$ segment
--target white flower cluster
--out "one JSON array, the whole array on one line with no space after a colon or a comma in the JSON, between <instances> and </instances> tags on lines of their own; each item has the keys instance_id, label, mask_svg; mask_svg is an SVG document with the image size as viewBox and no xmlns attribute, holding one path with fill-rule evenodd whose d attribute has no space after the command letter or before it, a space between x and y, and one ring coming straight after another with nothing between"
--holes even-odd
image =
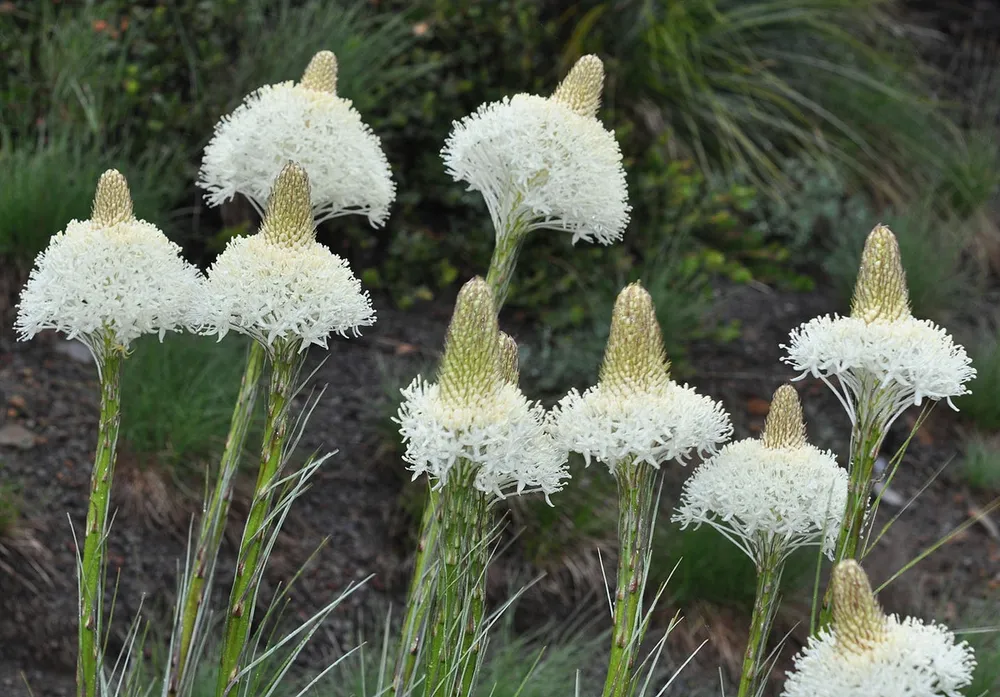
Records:
<instances>
[{"instance_id":1,"label":"white flower cluster","mask_svg":"<svg viewBox=\"0 0 1000 697\"><path fill-rule=\"evenodd\" d=\"M807 444L799 447L768 448L758 439L747 439L726 445L715 458L700 466L684 485L680 505L672 519L683 527L706 523L716 528L756 562L765 549L773 549L775 540L786 555L798 547L820 543L825 554L832 557L847 499L848 480L846 470L838 466L833 455Z\"/></svg>"},{"instance_id":2,"label":"white flower cluster","mask_svg":"<svg viewBox=\"0 0 1000 697\"><path fill-rule=\"evenodd\" d=\"M540 491L547 497L562 489L568 474L566 466L567 452L559 449L545 431L545 411L541 405L529 402L515 385L507 384L477 402L456 407L442 398L439 385L425 382L418 376L403 392L404 399L396 419L406 445L404 459L410 466L414 480L423 473L437 481L438 487L446 483L449 474L459 461L464 461L475 470L475 488L501 498L512 492L518 494Z\"/></svg>"},{"instance_id":3,"label":"white flower cluster","mask_svg":"<svg viewBox=\"0 0 1000 697\"><path fill-rule=\"evenodd\" d=\"M547 431L543 406L528 401L517 387L516 346L511 338L499 331L492 290L478 276L465 284L459 294L449 328L437 383L428 383L418 376L403 392L404 399L395 418L406 446L404 457L415 478L426 473L438 487L445 486L457 470L474 475L473 485L480 491L501 498L511 493L541 492L547 497L560 490L568 476L566 451L559 448Z\"/></svg>"},{"instance_id":4,"label":"white flower cluster","mask_svg":"<svg viewBox=\"0 0 1000 697\"><path fill-rule=\"evenodd\" d=\"M613 133L603 127L594 115L604 73L596 56L583 57L566 82L582 81L575 91L559 90L550 98L522 93L484 106L455 124L441 153L450 176L483 195L498 236L515 228L524 231L547 228L573 232L573 242L584 240L609 244L621 238L629 219L626 182L620 149Z\"/></svg>"},{"instance_id":5,"label":"white flower cluster","mask_svg":"<svg viewBox=\"0 0 1000 697\"><path fill-rule=\"evenodd\" d=\"M687 386L670 381L649 391L626 394L597 385L581 394L574 389L554 408L551 416L552 429L561 448L580 453L588 464L595 459L608 465L613 474L619 465L627 461L644 462L655 467L668 460L684 461L695 452L703 456L711 455L731 435L732 426L728 415L719 403Z\"/></svg>"},{"instance_id":6,"label":"white flower cluster","mask_svg":"<svg viewBox=\"0 0 1000 697\"><path fill-rule=\"evenodd\" d=\"M839 641L836 628L823 630L815 637L810 638L807 646L795 660L795 671L790 674L784 686L782 697L961 697L961 689L969 684L975 663L973 652L966 642L956 644L954 633L940 624L926 624L915 618L900 619L895 615L887 617L884 636L868 650L860 651L850 650Z\"/></svg>"},{"instance_id":7,"label":"white flower cluster","mask_svg":"<svg viewBox=\"0 0 1000 697\"><path fill-rule=\"evenodd\" d=\"M206 147L198 185L207 190L210 205L219 205L239 193L247 197L262 214L273 180L287 161L295 161L305 168L312 186L313 208L317 222L340 215L358 213L366 215L372 225L383 225L395 195L390 169L379 139L363 121L351 102L335 95L336 65L332 53L322 52L313 59L301 83L289 81L263 87L247 96L241 105L217 124L214 136Z\"/></svg>"},{"instance_id":8,"label":"white flower cluster","mask_svg":"<svg viewBox=\"0 0 1000 697\"><path fill-rule=\"evenodd\" d=\"M102 176L95 199L95 214L91 220L70 222L65 230L53 236L47 248L37 257L28 281L22 292L15 326L22 340L30 339L42 330L53 329L83 341L94 352L100 366L101 343L110 341L125 349L140 335L154 333L162 337L168 331L182 330L191 324L190 310L200 292L200 272L180 257L180 248L153 225L133 217L126 181L117 171L111 170Z\"/></svg>"},{"instance_id":9,"label":"white flower cluster","mask_svg":"<svg viewBox=\"0 0 1000 697\"><path fill-rule=\"evenodd\" d=\"M797 370L828 381L832 377L837 378L846 390L847 405L858 399L865 390L883 387L890 391L894 405L901 410L911 404L919 406L924 399L947 400L967 393L966 383L976 376L964 347L956 344L945 330L928 320L921 320L908 316L892 321L879 320L870 323L855 317L824 316L815 318L791 332L789 344L782 346L788 354L782 359Z\"/></svg>"},{"instance_id":10,"label":"white flower cluster","mask_svg":"<svg viewBox=\"0 0 1000 697\"><path fill-rule=\"evenodd\" d=\"M357 335L359 327L373 325L375 317L369 296L344 260L316 241L302 248L288 248L277 245L258 235L233 238L209 270L203 297L205 323L222 337L231 329L245 333L270 346L278 339L299 339L303 350L312 343L325 347L330 333Z\"/></svg>"},{"instance_id":11,"label":"white flower cluster","mask_svg":"<svg viewBox=\"0 0 1000 697\"><path fill-rule=\"evenodd\" d=\"M289 162L277 177L260 232L252 236L233 238L209 270L201 300L201 318L208 331L223 336L231 329L248 334L268 347L281 338L301 341L301 351L313 344L326 347L328 334L357 334L359 327L373 325L374 315L369 296L344 260L316 241L314 225L309 207L309 180L303 168Z\"/></svg>"}]
</instances>

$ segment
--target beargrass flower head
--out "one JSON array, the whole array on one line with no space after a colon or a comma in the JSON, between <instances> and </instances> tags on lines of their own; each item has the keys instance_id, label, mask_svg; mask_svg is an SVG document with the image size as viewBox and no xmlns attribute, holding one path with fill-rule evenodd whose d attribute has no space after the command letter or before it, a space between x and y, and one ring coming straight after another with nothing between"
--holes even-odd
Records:
<instances>
[{"instance_id":1,"label":"beargrass flower head","mask_svg":"<svg viewBox=\"0 0 1000 697\"><path fill-rule=\"evenodd\" d=\"M498 330L494 300L488 285L479 277L464 285L456 302L436 383L429 383L419 376L402 391L403 397L396 419L405 443L404 458L415 478L425 473L439 488L455 477L469 477L474 488L502 499L508 494L541 491L546 497L562 488L567 477L567 452L560 449L545 430L545 412L541 405L529 402L517 387L516 347L512 339Z\"/></svg>"},{"instance_id":2,"label":"beargrass flower head","mask_svg":"<svg viewBox=\"0 0 1000 697\"><path fill-rule=\"evenodd\" d=\"M951 399L968 393L967 384L976 373L966 352L945 330L932 322L914 318L910 312L907 286L897 241L890 229L879 224L869 235L864 249L849 317L827 316L815 318L792 331L783 360L801 373L800 377L810 374L823 380L833 389L854 423L859 422L858 405L867 411L859 418L872 420L883 432L909 405L921 405L924 400L945 400L954 408Z\"/></svg>"},{"instance_id":3,"label":"beargrass flower head","mask_svg":"<svg viewBox=\"0 0 1000 697\"><path fill-rule=\"evenodd\" d=\"M785 384L775 392L761 439L747 439L726 445L719 454L699 467L684 485L680 504L672 519L683 526L707 524L717 529L758 564L770 553L776 552L783 558L799 547L818 544L832 558L847 500L848 480L846 471L839 467L833 454L816 448L807 442L801 406L794 388Z\"/></svg>"},{"instance_id":4,"label":"beargrass flower head","mask_svg":"<svg viewBox=\"0 0 1000 697\"><path fill-rule=\"evenodd\" d=\"M671 380L660 329L650 294L635 282L620 293L614 307L610 332L598 383L581 394L573 389L552 412L552 429L561 448L582 454L588 464L595 459L607 465L614 475L619 467L644 462L656 468L668 460L684 461L694 453L710 456L732 432L729 416L719 403Z\"/></svg>"},{"instance_id":5,"label":"beargrass flower head","mask_svg":"<svg viewBox=\"0 0 1000 697\"><path fill-rule=\"evenodd\" d=\"M620 149L612 131L605 129L597 117L604 77L603 63L595 55L582 56L550 98L522 93L480 107L476 112L455 123L441 153L450 176L483 195L498 237L543 228L570 231L574 243L579 240L609 244L620 239L629 219L627 188Z\"/></svg>"},{"instance_id":6,"label":"beargrass flower head","mask_svg":"<svg viewBox=\"0 0 1000 697\"><path fill-rule=\"evenodd\" d=\"M207 191L209 205L219 205L239 194L246 196L261 214L275 178L287 161L295 161L307 171L312 187L312 206L317 222L345 214L364 214L372 225L383 225L395 195L390 169L379 139L363 121L350 101L337 95L337 62L333 52L321 51L314 56L299 82L289 81L264 86L247 96L239 107L216 125L214 135L205 150L198 184Z\"/></svg>"},{"instance_id":7,"label":"beargrass flower head","mask_svg":"<svg viewBox=\"0 0 1000 697\"><path fill-rule=\"evenodd\" d=\"M180 331L190 324L189 310L199 294L201 277L197 269L183 260L178 245L172 242L153 224L136 218L127 182L117 170L108 170L99 179L90 220L72 220L65 229L52 237L46 249L39 254L21 295L15 327L21 340L26 340L47 329L53 329L86 343L101 366L103 352L111 347L126 351L133 340L144 334L156 333L162 338L167 331Z\"/></svg>"},{"instance_id":8,"label":"beargrass flower head","mask_svg":"<svg viewBox=\"0 0 1000 697\"><path fill-rule=\"evenodd\" d=\"M962 688L970 684L975 662L973 651L966 642L957 643L954 634L944 626L911 618L901 619L895 615L885 616L874 597L865 573L854 560L845 560L835 567L832 580L833 600L833 620L831 625L809 639L808 645L795 659L795 668L786 681L782 697L960 697Z\"/></svg>"},{"instance_id":9,"label":"beargrass flower head","mask_svg":"<svg viewBox=\"0 0 1000 697\"><path fill-rule=\"evenodd\" d=\"M231 329L247 334L270 349L278 340L298 342L301 351L313 344L326 347L329 334L357 334L360 327L373 324L375 317L368 295L352 272L347 262L316 241L316 232L310 205L310 182L305 169L295 163L288 163L276 178L258 234L233 238L208 271L201 311L202 322L207 332L223 336Z\"/></svg>"}]
</instances>

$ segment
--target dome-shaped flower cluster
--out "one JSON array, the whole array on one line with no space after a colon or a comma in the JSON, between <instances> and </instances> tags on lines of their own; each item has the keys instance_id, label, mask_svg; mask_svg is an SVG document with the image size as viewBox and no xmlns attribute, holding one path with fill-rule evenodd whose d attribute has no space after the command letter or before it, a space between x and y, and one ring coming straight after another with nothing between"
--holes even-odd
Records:
<instances>
[{"instance_id":1,"label":"dome-shaped flower cluster","mask_svg":"<svg viewBox=\"0 0 1000 697\"><path fill-rule=\"evenodd\" d=\"M887 227L877 226L867 240L849 317L831 316L818 317L792 331L783 360L804 375L810 374L827 382L837 395L853 421L857 420L856 405L861 402L878 407L880 413L873 415L884 429L908 406L921 404L924 399L947 400L968 393L966 386L976 373L964 348L956 344L947 332L930 321L916 319L910 314L907 289L896 239ZM839 389L830 382L833 377L838 381Z\"/></svg>"},{"instance_id":2,"label":"dome-shaped flower cluster","mask_svg":"<svg viewBox=\"0 0 1000 697\"><path fill-rule=\"evenodd\" d=\"M756 562L760 562L765 554L778 551L781 557L802 546L820 544L827 555L832 557L847 501L848 481L846 470L839 467L832 453L819 450L806 442L801 410L795 390L786 384L775 393L762 439L748 439L726 445L719 454L699 467L684 485L680 504L673 518L683 526L708 524L716 528Z\"/></svg>"},{"instance_id":3,"label":"dome-shaped flower cluster","mask_svg":"<svg viewBox=\"0 0 1000 697\"><path fill-rule=\"evenodd\" d=\"M961 697L961 689L970 683L975 662L974 655L967 642L957 643L953 633L940 624L925 624L919 619L884 616L873 597L866 577L855 561L849 560L838 565L833 577L834 619L831 627L810 638L807 647L795 658L795 669L787 680L781 697Z\"/></svg>"},{"instance_id":4,"label":"dome-shaped flower cluster","mask_svg":"<svg viewBox=\"0 0 1000 697\"><path fill-rule=\"evenodd\" d=\"M260 232L254 236L233 238L208 271L200 314L207 331L223 336L231 329L248 334L269 347L278 339L300 341L303 350L312 343L326 347L329 334L357 333L359 327L374 324L374 313L369 298L345 261L316 240L310 202L309 180L304 169L289 162L277 177Z\"/></svg>"},{"instance_id":5,"label":"dome-shaped flower cluster","mask_svg":"<svg viewBox=\"0 0 1000 697\"><path fill-rule=\"evenodd\" d=\"M198 185L207 190L209 204L218 205L242 193L262 212L274 179L286 162L295 161L307 171L312 187L312 204L317 222L340 215L358 213L366 215L372 225L383 225L395 195L390 169L379 139L363 121L351 102L336 95L336 58L327 50L314 56L299 84L289 81L263 87L247 96L241 105L217 124L214 136L206 148Z\"/></svg>"},{"instance_id":6,"label":"dome-shaped flower cluster","mask_svg":"<svg viewBox=\"0 0 1000 697\"><path fill-rule=\"evenodd\" d=\"M402 393L404 398L396 417L406 448L403 458L409 464L415 478L425 473L440 487L459 471L472 476L472 484L480 491L501 498L511 493L543 492L546 497L562 488L569 475L566 467L567 453L559 448L545 430L545 413L542 406L528 401L516 386L516 358L512 353L513 341L498 331L492 294L483 280L476 278L466 284L460 292L448 334L438 382L428 383L418 376Z\"/></svg>"},{"instance_id":7,"label":"dome-shaped flower cluster","mask_svg":"<svg viewBox=\"0 0 1000 697\"><path fill-rule=\"evenodd\" d=\"M99 180L91 219L70 221L65 230L53 236L47 248L38 256L28 281L22 292L15 326L22 340L29 339L42 330L53 329L83 341L95 354L99 365L105 342L111 342L124 351L139 335L181 330L191 325L190 309L200 293L201 274L180 257L181 249L152 224L135 218L127 182L119 172L110 169Z\"/></svg>"},{"instance_id":8,"label":"dome-shaped flower cluster","mask_svg":"<svg viewBox=\"0 0 1000 697\"><path fill-rule=\"evenodd\" d=\"M596 117L603 80L603 65L596 56L585 56L580 60L551 97L522 94L481 106L476 112L455 123L442 152L448 173L483 195L498 235L544 228L570 231L574 241L583 240L609 244L621 238L630 213L621 152L613 133L603 127Z\"/></svg>"},{"instance_id":9,"label":"dome-shaped flower cluster","mask_svg":"<svg viewBox=\"0 0 1000 697\"><path fill-rule=\"evenodd\" d=\"M695 452L710 455L731 435L732 428L728 415L719 403L671 380L659 328L650 296L638 283L625 288L617 299L599 383L581 394L574 390L561 400L551 415L552 430L560 447L582 454L588 464L593 458L608 465L613 474L622 463L647 463L655 468L669 459L683 461Z\"/></svg>"}]
</instances>

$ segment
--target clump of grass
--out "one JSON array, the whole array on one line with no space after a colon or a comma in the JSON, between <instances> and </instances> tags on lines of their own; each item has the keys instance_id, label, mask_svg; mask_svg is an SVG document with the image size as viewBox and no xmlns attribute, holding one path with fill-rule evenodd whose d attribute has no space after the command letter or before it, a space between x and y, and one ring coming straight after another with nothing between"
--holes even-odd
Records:
<instances>
[{"instance_id":1,"label":"clump of grass","mask_svg":"<svg viewBox=\"0 0 1000 697\"><path fill-rule=\"evenodd\" d=\"M126 363L122 399L124 417L121 426L121 438L132 455L153 460L172 468L196 468L213 458L223 447L235 401L239 391L247 344L243 337L230 335L220 342L187 334L167 335L161 344L155 337L145 337L136 342L134 352ZM256 442L252 436L247 442Z\"/></svg>"},{"instance_id":2,"label":"clump of grass","mask_svg":"<svg viewBox=\"0 0 1000 697\"><path fill-rule=\"evenodd\" d=\"M982 437L975 437L969 441L959 472L962 479L971 487L976 490L989 492L1000 491L1000 450L995 442Z\"/></svg>"},{"instance_id":3,"label":"clump of grass","mask_svg":"<svg viewBox=\"0 0 1000 697\"><path fill-rule=\"evenodd\" d=\"M1000 430L1000 401L997 397L1000 392L1000 334L995 333L983 336L969 351L978 376L968 385L972 393L958 398L956 402L962 416L984 431L993 431Z\"/></svg>"}]
</instances>

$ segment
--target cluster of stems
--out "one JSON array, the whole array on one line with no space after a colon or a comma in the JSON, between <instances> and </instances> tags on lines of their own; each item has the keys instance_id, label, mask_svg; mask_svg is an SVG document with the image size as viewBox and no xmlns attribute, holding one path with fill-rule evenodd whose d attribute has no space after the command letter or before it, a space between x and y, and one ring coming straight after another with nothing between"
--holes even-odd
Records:
<instances>
[{"instance_id":1,"label":"cluster of stems","mask_svg":"<svg viewBox=\"0 0 1000 697\"><path fill-rule=\"evenodd\" d=\"M269 381L268 398L258 474L238 553L235 576L226 613L226 620L220 659L216 697L237 694L240 683L246 677L242 672L251 636L254 612L258 591L266 561L266 554L262 554L266 540L273 528L272 514L274 496L280 482L287 438L290 405L304 354L299 351L298 341L279 339L271 349L271 372Z\"/></svg>"},{"instance_id":2,"label":"cluster of stems","mask_svg":"<svg viewBox=\"0 0 1000 697\"><path fill-rule=\"evenodd\" d=\"M226 524L232 496L233 480L239 465L253 415L261 377L266 360L264 346L254 341L251 345L216 480L203 510L193 558L188 577L182 580L179 602L181 609L174 656L168 683L168 697L187 693L181 686L190 683L193 676L188 667L196 664L194 652L196 630L203 625L206 609L204 601L211 589L216 563Z\"/></svg>"}]
</instances>

